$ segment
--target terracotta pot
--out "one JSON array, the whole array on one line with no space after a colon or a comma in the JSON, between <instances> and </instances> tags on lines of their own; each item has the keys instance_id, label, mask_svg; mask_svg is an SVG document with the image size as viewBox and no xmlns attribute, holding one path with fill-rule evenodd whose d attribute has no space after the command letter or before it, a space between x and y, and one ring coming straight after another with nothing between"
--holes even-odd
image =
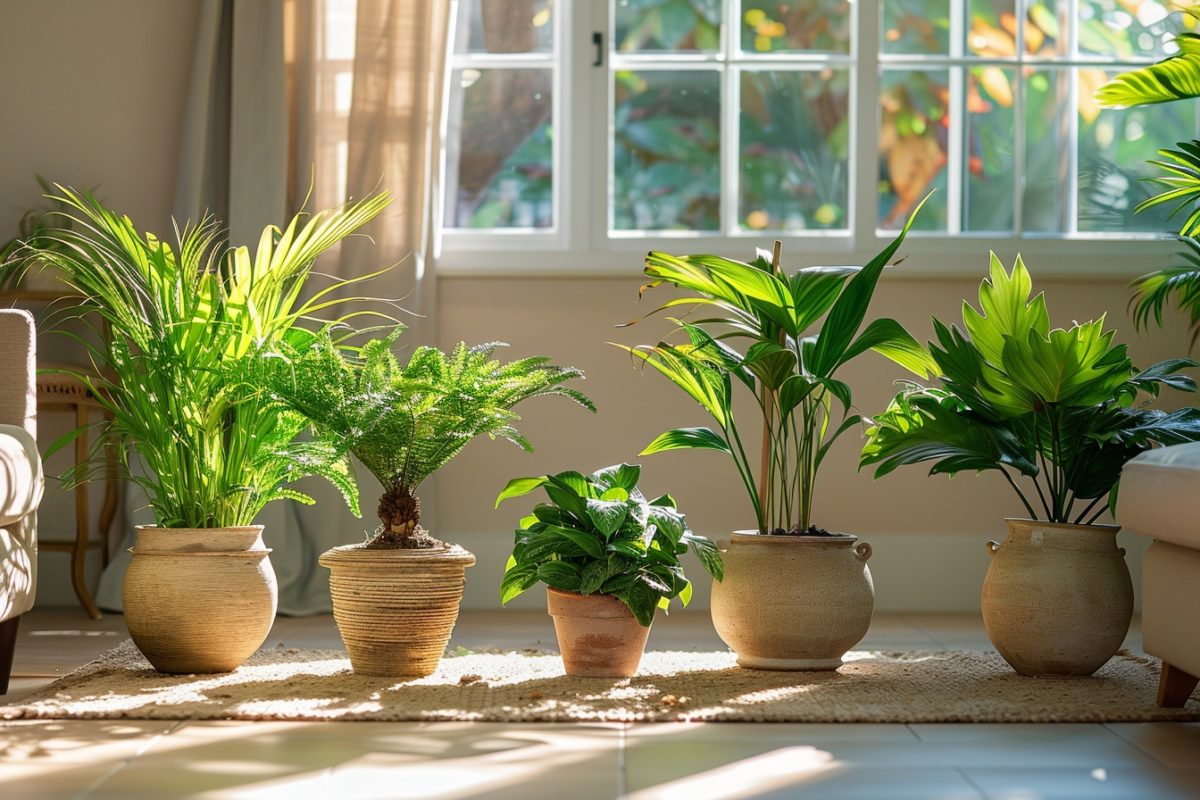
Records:
<instances>
[{"instance_id":1,"label":"terracotta pot","mask_svg":"<svg viewBox=\"0 0 1200 800\"><path fill-rule=\"evenodd\" d=\"M158 671L168 673L217 673L233 671L263 643L272 627L277 607L278 590L275 574L262 538L263 525L210 529L178 529L138 525L131 560L123 578L123 606L125 621L135 645Z\"/></svg>"},{"instance_id":2,"label":"terracotta pot","mask_svg":"<svg viewBox=\"0 0 1200 800\"><path fill-rule=\"evenodd\" d=\"M1129 628L1133 605L1133 589L1123 550L1115 544L1119 526L1058 524L1022 519L1007 519L1008 535L1003 545L988 541L988 551L993 555L983 586L981 601L984 621L991 643L1019 674L1035 676L1089 676L1110 659L1120 647Z\"/></svg>"},{"instance_id":3,"label":"terracotta pot","mask_svg":"<svg viewBox=\"0 0 1200 800\"><path fill-rule=\"evenodd\" d=\"M331 570L330 583L334 616L356 674L394 677L424 677L434 672L446 647L457 618L465 584L465 569L475 564L475 556L454 544L438 549L383 549L358 544L333 548L320 556L319 563Z\"/></svg>"},{"instance_id":4,"label":"terracotta pot","mask_svg":"<svg viewBox=\"0 0 1200 800\"><path fill-rule=\"evenodd\" d=\"M647 641L649 627L642 627L624 603L615 597L600 594L584 595L547 588L548 610L553 619L565 671L568 675L586 677L631 677L636 673Z\"/></svg>"},{"instance_id":5,"label":"terracotta pot","mask_svg":"<svg viewBox=\"0 0 1200 800\"><path fill-rule=\"evenodd\" d=\"M718 635L737 654L740 667L769 670L833 670L842 665L842 656L863 638L869 628L874 604L873 582L866 562L871 554L870 546L851 535L819 536L768 536L753 531L735 532L724 555L724 580L713 584L711 613Z\"/></svg>"}]
</instances>

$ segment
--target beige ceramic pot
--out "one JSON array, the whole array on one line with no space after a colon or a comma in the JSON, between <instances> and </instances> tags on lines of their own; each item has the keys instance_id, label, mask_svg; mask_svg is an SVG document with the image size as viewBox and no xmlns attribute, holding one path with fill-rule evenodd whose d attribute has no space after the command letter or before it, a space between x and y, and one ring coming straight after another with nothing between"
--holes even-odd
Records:
<instances>
[{"instance_id":1,"label":"beige ceramic pot","mask_svg":"<svg viewBox=\"0 0 1200 800\"><path fill-rule=\"evenodd\" d=\"M321 555L319 563L331 570L330 583L334 616L356 674L395 677L420 677L433 674L446 647L458 615L465 584L465 570L477 561L471 553L454 544L437 549L399 549L369 548L361 544L335 547Z\"/></svg>"},{"instance_id":2,"label":"beige ceramic pot","mask_svg":"<svg viewBox=\"0 0 1200 800\"><path fill-rule=\"evenodd\" d=\"M213 529L174 529L139 525L132 557L123 579L123 606L125 621L133 642L157 670L167 673L217 673L233 671L263 643L272 627L277 607L278 583L262 538L262 525Z\"/></svg>"},{"instance_id":3,"label":"beige ceramic pot","mask_svg":"<svg viewBox=\"0 0 1200 800\"><path fill-rule=\"evenodd\" d=\"M866 562L871 554L870 546L851 535L821 536L768 536L749 531L733 533L724 557L724 581L713 583L712 606L713 624L722 640L737 654L740 667L771 670L834 670L842 664L842 656L863 638L869 628L874 604L873 582Z\"/></svg>"},{"instance_id":4,"label":"beige ceramic pot","mask_svg":"<svg viewBox=\"0 0 1200 800\"><path fill-rule=\"evenodd\" d=\"M1120 647L1129 628L1133 605L1133 589L1123 550L1116 545L1117 526L1060 524L1007 518L1008 536L1003 544L987 543L992 557L983 587L981 601L984 621L991 643L1019 674L1035 676L1089 676L1110 659Z\"/></svg>"},{"instance_id":5,"label":"beige ceramic pot","mask_svg":"<svg viewBox=\"0 0 1200 800\"><path fill-rule=\"evenodd\" d=\"M565 671L569 675L587 677L631 677L636 673L647 641L649 627L643 627L624 603L615 597L600 594L584 595L547 588L548 610L553 619Z\"/></svg>"}]
</instances>

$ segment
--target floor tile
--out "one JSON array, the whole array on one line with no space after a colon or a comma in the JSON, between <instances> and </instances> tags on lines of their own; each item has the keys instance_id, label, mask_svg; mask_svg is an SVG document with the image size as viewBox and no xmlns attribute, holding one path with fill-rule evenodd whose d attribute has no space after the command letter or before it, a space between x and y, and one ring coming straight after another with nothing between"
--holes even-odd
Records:
<instances>
[{"instance_id":1,"label":"floor tile","mask_svg":"<svg viewBox=\"0 0 1200 800\"><path fill-rule=\"evenodd\" d=\"M1157 723L1109 723L1104 726L1137 747L1165 766L1177 769L1200 769L1200 723L1183 723L1161 722Z\"/></svg>"},{"instance_id":2,"label":"floor tile","mask_svg":"<svg viewBox=\"0 0 1200 800\"><path fill-rule=\"evenodd\" d=\"M912 724L908 726L925 746L910 756L922 763L941 766L951 764L963 768L1020 768L1033 767L1058 768L1075 767L1088 769L1119 766L1151 768L1157 766L1147 754L1101 725L1093 724L977 724Z\"/></svg>"},{"instance_id":3,"label":"floor tile","mask_svg":"<svg viewBox=\"0 0 1200 800\"><path fill-rule=\"evenodd\" d=\"M179 723L171 722L130 721L33 721L0 722L0 798L74 797L103 782L105 778L150 747Z\"/></svg>"},{"instance_id":4,"label":"floor tile","mask_svg":"<svg viewBox=\"0 0 1200 800\"><path fill-rule=\"evenodd\" d=\"M1161 767L1135 769L1119 768L1037 768L965 769L963 774L991 800L1136 800L1193 800L1200 795L1200 771L1169 770Z\"/></svg>"}]
</instances>

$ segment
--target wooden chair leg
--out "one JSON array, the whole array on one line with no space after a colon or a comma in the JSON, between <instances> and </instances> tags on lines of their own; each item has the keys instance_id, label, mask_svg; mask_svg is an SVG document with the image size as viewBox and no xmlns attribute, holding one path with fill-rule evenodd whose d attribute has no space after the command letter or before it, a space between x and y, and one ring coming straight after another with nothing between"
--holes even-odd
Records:
<instances>
[{"instance_id":1,"label":"wooden chair leg","mask_svg":"<svg viewBox=\"0 0 1200 800\"><path fill-rule=\"evenodd\" d=\"M90 520L88 504L88 495L89 483L83 482L75 490L76 518L76 535L73 549L70 554L73 589L85 611L92 618L98 620L103 617L92 597L85 580L86 557L89 548L90 532ZM84 432L75 440L75 464L85 463L89 456L88 436L85 428ZM81 403L76 406L76 425L84 428L88 423L88 411L86 406Z\"/></svg>"},{"instance_id":2,"label":"wooden chair leg","mask_svg":"<svg viewBox=\"0 0 1200 800\"><path fill-rule=\"evenodd\" d=\"M1171 665L1164 661L1162 665L1157 702L1160 707L1178 708L1184 706L1200 681L1200 677L1192 675L1177 667Z\"/></svg>"},{"instance_id":3,"label":"wooden chair leg","mask_svg":"<svg viewBox=\"0 0 1200 800\"><path fill-rule=\"evenodd\" d=\"M0 623L0 696L7 693L15 649L16 638L19 624L20 616L16 616Z\"/></svg>"}]
</instances>

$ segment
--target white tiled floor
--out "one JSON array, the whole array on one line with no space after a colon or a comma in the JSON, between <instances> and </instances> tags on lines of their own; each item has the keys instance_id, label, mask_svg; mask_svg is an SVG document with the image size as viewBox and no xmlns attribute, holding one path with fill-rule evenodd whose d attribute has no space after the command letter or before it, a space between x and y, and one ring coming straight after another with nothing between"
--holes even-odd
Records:
<instances>
[{"instance_id":1,"label":"white tiled floor","mask_svg":"<svg viewBox=\"0 0 1200 800\"><path fill-rule=\"evenodd\" d=\"M0 798L289 798L515 798L724 800L728 798L1130 798L1200 798L1200 724L952 725L609 724L605 725L449 723L189 723L82 721L28 721L0 724ZM38 611L24 620L9 701L42 686L118 642L125 634L119 615L93 623L74 610ZM962 615L877 615L863 649L988 648L979 619ZM464 613L451 644L473 647L553 646L553 630L543 614L507 611ZM652 631L650 649L720 648L705 612L676 614ZM340 646L331 618L279 619L268 644L326 648ZM1126 646L1139 647L1135 629Z\"/></svg>"}]
</instances>

